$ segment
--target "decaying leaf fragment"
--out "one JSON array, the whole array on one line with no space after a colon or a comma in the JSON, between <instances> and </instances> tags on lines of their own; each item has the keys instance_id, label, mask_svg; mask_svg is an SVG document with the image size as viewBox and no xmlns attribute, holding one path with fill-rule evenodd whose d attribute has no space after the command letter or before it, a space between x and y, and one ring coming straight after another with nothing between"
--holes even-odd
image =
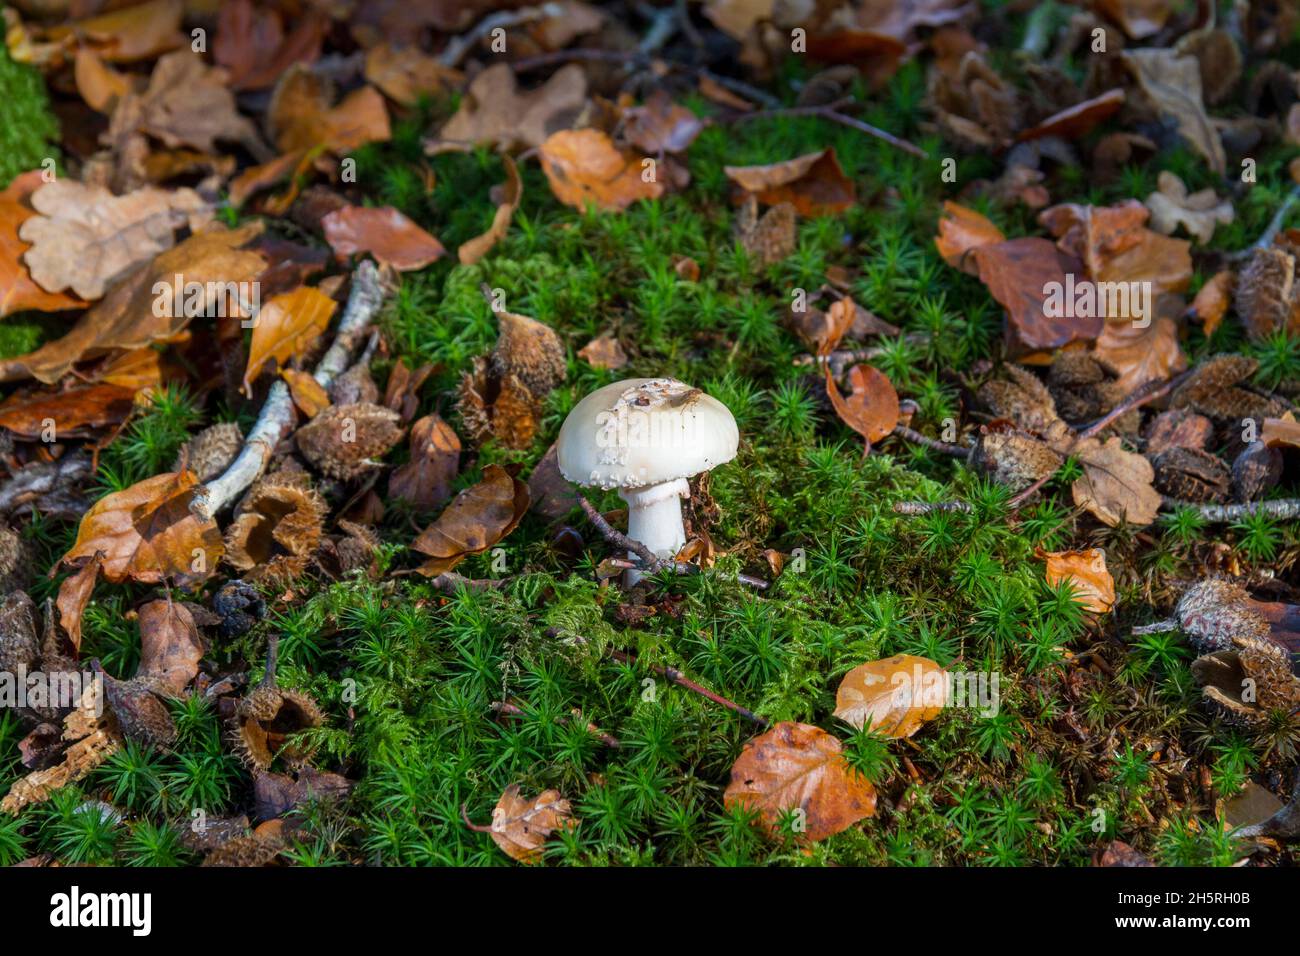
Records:
<instances>
[{"instance_id":1,"label":"decaying leaf fragment","mask_svg":"<svg viewBox=\"0 0 1300 956\"><path fill-rule=\"evenodd\" d=\"M841 394L828 364L825 371L827 393L840 419L863 436L869 447L891 433L898 423L900 408L897 393L886 375L870 365L860 364L849 370L848 377L852 392L846 397Z\"/></svg>"},{"instance_id":2,"label":"decaying leaf fragment","mask_svg":"<svg viewBox=\"0 0 1300 956\"><path fill-rule=\"evenodd\" d=\"M755 812L768 833L779 834L784 826L793 830L794 836L817 842L875 814L876 792L868 780L852 769L843 757L841 741L817 727L793 722L780 722L765 733L748 741L732 768L730 780L723 797L726 808L743 807Z\"/></svg>"},{"instance_id":3,"label":"decaying leaf fragment","mask_svg":"<svg viewBox=\"0 0 1300 956\"><path fill-rule=\"evenodd\" d=\"M584 210L589 204L603 210L620 211L638 200L659 198L666 189L652 158L644 157L618 148L606 133L589 128L576 130L561 130L551 135L539 148L539 157L551 188L557 199L578 210Z\"/></svg>"},{"instance_id":4,"label":"decaying leaf fragment","mask_svg":"<svg viewBox=\"0 0 1300 956\"><path fill-rule=\"evenodd\" d=\"M1204 189L1189 195L1185 183L1175 174L1165 169L1159 174L1156 191L1147 196L1145 204L1151 213L1151 228L1165 235L1171 235L1180 225L1202 245L1210 242L1217 224L1230 224L1234 218L1233 204L1227 199L1220 200L1213 189Z\"/></svg>"},{"instance_id":5,"label":"decaying leaf fragment","mask_svg":"<svg viewBox=\"0 0 1300 956\"><path fill-rule=\"evenodd\" d=\"M1048 584L1057 585L1063 581L1069 581L1076 599L1088 611L1099 614L1108 612L1115 604L1115 588L1113 579L1106 565L1105 554L1102 549L1095 548L1078 551L1038 552L1046 562L1045 575Z\"/></svg>"},{"instance_id":6,"label":"decaying leaf fragment","mask_svg":"<svg viewBox=\"0 0 1300 956\"><path fill-rule=\"evenodd\" d=\"M512 859L525 863L539 863L543 854L542 846L552 832L577 826L569 802L554 789L544 791L532 799L523 798L519 784L510 784L502 794L493 812L489 833L494 842Z\"/></svg>"},{"instance_id":7,"label":"decaying leaf fragment","mask_svg":"<svg viewBox=\"0 0 1300 956\"><path fill-rule=\"evenodd\" d=\"M428 558L417 570L426 577L434 577L451 570L469 555L482 553L509 535L527 512L530 501L528 486L494 463L486 468L480 481L459 494L435 521L416 538L410 547Z\"/></svg>"},{"instance_id":8,"label":"decaying leaf fragment","mask_svg":"<svg viewBox=\"0 0 1300 956\"><path fill-rule=\"evenodd\" d=\"M405 499L417 509L427 511L437 506L450 497L451 485L459 470L461 443L454 429L435 413L419 419L410 428L410 460L393 471L388 486L389 496Z\"/></svg>"}]
</instances>

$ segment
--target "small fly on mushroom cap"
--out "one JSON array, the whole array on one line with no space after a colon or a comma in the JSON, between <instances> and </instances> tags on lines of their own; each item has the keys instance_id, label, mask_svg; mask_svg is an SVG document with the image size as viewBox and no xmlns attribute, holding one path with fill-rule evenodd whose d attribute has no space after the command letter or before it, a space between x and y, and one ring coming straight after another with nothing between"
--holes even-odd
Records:
<instances>
[{"instance_id":1,"label":"small fly on mushroom cap","mask_svg":"<svg viewBox=\"0 0 1300 956\"><path fill-rule=\"evenodd\" d=\"M735 458L739 437L735 419L725 405L699 390L671 378L627 379L601 388L582 399L566 418L557 441L558 468L564 477L575 484L617 490L629 507L628 536L646 546L658 557L671 559L686 542L679 501L690 494L687 479ZM626 584L635 584L642 575L635 570L626 571Z\"/></svg>"}]
</instances>

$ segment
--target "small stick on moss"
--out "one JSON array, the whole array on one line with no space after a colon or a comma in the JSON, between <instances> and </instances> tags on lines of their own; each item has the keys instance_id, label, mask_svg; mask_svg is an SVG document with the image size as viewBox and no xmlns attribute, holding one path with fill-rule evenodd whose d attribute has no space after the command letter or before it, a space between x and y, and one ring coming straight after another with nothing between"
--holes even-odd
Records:
<instances>
[{"instance_id":1,"label":"small stick on moss","mask_svg":"<svg viewBox=\"0 0 1300 956\"><path fill-rule=\"evenodd\" d=\"M1084 440L1095 436L1116 420L1156 399L1164 396L1183 383L1192 372L1189 371L1159 383L1150 383L1136 390L1109 412L1077 434L1075 441Z\"/></svg>"},{"instance_id":2,"label":"small stick on moss","mask_svg":"<svg viewBox=\"0 0 1300 956\"><path fill-rule=\"evenodd\" d=\"M1224 523L1236 521L1251 515L1260 514L1273 518L1282 520L1300 518L1300 499L1283 499L1222 505L1216 504L1201 504L1166 498L1163 503L1166 507L1195 509L1200 518L1210 523Z\"/></svg>"},{"instance_id":3,"label":"small stick on moss","mask_svg":"<svg viewBox=\"0 0 1300 956\"><path fill-rule=\"evenodd\" d=\"M271 387L257 420L235 460L222 475L195 489L189 510L202 521L211 521L221 510L234 502L266 469L278 444L292 431L295 414L290 392L283 380L277 380ZM334 340L312 375L324 389L346 369L355 347L365 334L384 299L384 290L375 264L368 260L359 265L353 275L351 292Z\"/></svg>"},{"instance_id":4,"label":"small stick on moss","mask_svg":"<svg viewBox=\"0 0 1300 956\"><path fill-rule=\"evenodd\" d=\"M904 501L895 503L893 507L894 512L901 515L914 516L925 515L933 513L969 513L974 510L973 505L964 501L956 500L954 501L926 502L920 501Z\"/></svg>"},{"instance_id":5,"label":"small stick on moss","mask_svg":"<svg viewBox=\"0 0 1300 956\"><path fill-rule=\"evenodd\" d=\"M907 441L937 452L954 457L969 459L972 450L964 446L929 438L920 433L900 424L893 429L893 434Z\"/></svg>"},{"instance_id":6,"label":"small stick on moss","mask_svg":"<svg viewBox=\"0 0 1300 956\"><path fill-rule=\"evenodd\" d=\"M762 727L769 727L769 721L736 703L687 678L674 668L655 664L646 664L645 666L666 679L705 698L729 709ZM639 662L635 656L626 652L611 649L607 652L614 660L634 666L638 666Z\"/></svg>"},{"instance_id":7,"label":"small stick on moss","mask_svg":"<svg viewBox=\"0 0 1300 956\"><path fill-rule=\"evenodd\" d=\"M631 539L614 528L584 496L578 495L578 502L590 521L608 542L619 548L637 555L646 571L652 573L660 570L665 563L655 555L642 543Z\"/></svg>"},{"instance_id":8,"label":"small stick on moss","mask_svg":"<svg viewBox=\"0 0 1300 956\"><path fill-rule=\"evenodd\" d=\"M1283 201L1265 229L1253 244L1226 257L1231 261L1239 261L1249 257L1259 250L1270 246L1282 228L1287 216L1296 202L1300 200L1300 183L1294 185Z\"/></svg>"},{"instance_id":9,"label":"small stick on moss","mask_svg":"<svg viewBox=\"0 0 1300 956\"><path fill-rule=\"evenodd\" d=\"M429 579L429 583L439 590L449 594L455 594L459 589L464 588L472 592L480 592L500 588L505 584L507 579L471 579L457 573L448 571Z\"/></svg>"},{"instance_id":10,"label":"small stick on moss","mask_svg":"<svg viewBox=\"0 0 1300 956\"><path fill-rule=\"evenodd\" d=\"M671 567L677 575L686 575L701 573L701 569L697 566L688 562L680 561L663 562L663 567ZM623 570L635 569L644 571L644 565L637 561L613 557L605 560L610 566ZM771 582L758 577L743 573L739 573L736 579L742 583L760 589L770 588Z\"/></svg>"}]
</instances>

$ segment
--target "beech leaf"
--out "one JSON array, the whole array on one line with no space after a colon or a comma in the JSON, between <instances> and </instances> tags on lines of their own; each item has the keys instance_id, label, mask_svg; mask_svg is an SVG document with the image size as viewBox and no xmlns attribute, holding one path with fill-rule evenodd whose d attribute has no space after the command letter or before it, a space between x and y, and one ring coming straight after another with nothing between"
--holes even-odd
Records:
<instances>
[{"instance_id":1,"label":"beech leaf","mask_svg":"<svg viewBox=\"0 0 1300 956\"><path fill-rule=\"evenodd\" d=\"M507 536L518 524L528 509L530 498L527 484L515 478L501 466L493 464L485 468L481 481L459 494L432 525L423 531L411 545L412 549L430 558L417 570L426 577L433 577L451 570L467 556L485 551Z\"/></svg>"},{"instance_id":2,"label":"beech leaf","mask_svg":"<svg viewBox=\"0 0 1300 956\"><path fill-rule=\"evenodd\" d=\"M893 738L909 737L941 713L949 698L949 675L939 664L927 658L904 654L862 664L846 673L837 690L835 716L860 730L868 726L872 731Z\"/></svg>"}]
</instances>

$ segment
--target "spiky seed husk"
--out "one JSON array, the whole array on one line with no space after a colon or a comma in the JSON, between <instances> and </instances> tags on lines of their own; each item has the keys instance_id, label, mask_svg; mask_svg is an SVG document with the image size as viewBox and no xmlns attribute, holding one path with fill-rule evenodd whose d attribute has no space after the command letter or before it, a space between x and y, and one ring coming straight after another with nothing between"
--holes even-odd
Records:
<instances>
[{"instance_id":1,"label":"spiky seed husk","mask_svg":"<svg viewBox=\"0 0 1300 956\"><path fill-rule=\"evenodd\" d=\"M243 443L243 433L236 422L221 422L207 427L187 441L178 454L173 465L173 470L180 470L182 463L197 475L200 481L208 481L222 474L235 459Z\"/></svg>"},{"instance_id":2,"label":"spiky seed husk","mask_svg":"<svg viewBox=\"0 0 1300 956\"><path fill-rule=\"evenodd\" d=\"M1228 649L1235 637L1262 639L1268 639L1270 628L1268 621L1248 605L1249 595L1241 586L1222 578L1208 578L1189 587L1178 603L1175 612L1176 621L1187 635L1192 646L1201 654Z\"/></svg>"},{"instance_id":3,"label":"spiky seed husk","mask_svg":"<svg viewBox=\"0 0 1300 956\"><path fill-rule=\"evenodd\" d=\"M1228 465L1216 456L1203 450L1180 447L1173 447L1154 457L1155 487L1166 495L1179 500L1194 502L1220 502L1226 499L1231 481L1231 471Z\"/></svg>"},{"instance_id":4,"label":"spiky seed husk","mask_svg":"<svg viewBox=\"0 0 1300 956\"><path fill-rule=\"evenodd\" d=\"M149 747L166 749L176 740L177 730L166 703L155 692L151 682L140 678L121 681L101 672L106 704L113 714L123 734L126 738Z\"/></svg>"},{"instance_id":5,"label":"spiky seed husk","mask_svg":"<svg viewBox=\"0 0 1300 956\"><path fill-rule=\"evenodd\" d=\"M1105 371L1095 358L1086 352L1076 349L1060 352L1049 369L1048 378L1049 390L1052 385L1070 387L1099 384L1106 378Z\"/></svg>"},{"instance_id":6,"label":"spiky seed husk","mask_svg":"<svg viewBox=\"0 0 1300 956\"><path fill-rule=\"evenodd\" d=\"M971 466L984 469L995 481L1015 491L1022 490L1060 467L1064 460L1062 456L1035 437L1018 431L987 431L978 437L971 459Z\"/></svg>"},{"instance_id":7,"label":"spiky seed husk","mask_svg":"<svg viewBox=\"0 0 1300 956\"><path fill-rule=\"evenodd\" d=\"M309 462L325 475L348 481L365 473L376 465L372 460L383 456L399 442L404 434L398 413L379 405L365 402L347 405L334 405L323 410L297 431L295 438L298 448Z\"/></svg>"},{"instance_id":8,"label":"spiky seed husk","mask_svg":"<svg viewBox=\"0 0 1300 956\"><path fill-rule=\"evenodd\" d=\"M313 698L304 692L282 689L272 683L262 682L252 689L237 705L232 743L236 752L247 765L262 770L268 769L277 753L292 761L303 759L306 755L294 745L284 740L287 736L302 730L321 726L324 722L324 715Z\"/></svg>"},{"instance_id":9,"label":"spiky seed husk","mask_svg":"<svg viewBox=\"0 0 1300 956\"><path fill-rule=\"evenodd\" d=\"M1238 635L1233 638L1231 647L1199 658L1192 665L1193 676L1202 684L1202 695L1207 705L1230 723L1247 728L1267 724L1272 711L1294 712L1300 706L1300 681L1293 672L1290 653L1284 647L1265 637Z\"/></svg>"},{"instance_id":10,"label":"spiky seed husk","mask_svg":"<svg viewBox=\"0 0 1300 956\"><path fill-rule=\"evenodd\" d=\"M1256 249L1247 264L1238 274L1235 308L1252 340L1261 340L1277 332L1292 334L1300 330L1300 283L1297 274L1296 249L1286 244Z\"/></svg>"},{"instance_id":11,"label":"spiky seed husk","mask_svg":"<svg viewBox=\"0 0 1300 956\"><path fill-rule=\"evenodd\" d=\"M314 490L297 484L282 484L272 476L255 483L241 504L234 520L227 531L225 542L225 560L253 582L267 581L284 582L300 576L306 569L322 538L323 522L329 508L323 498Z\"/></svg>"},{"instance_id":12,"label":"spiky seed husk","mask_svg":"<svg viewBox=\"0 0 1300 956\"><path fill-rule=\"evenodd\" d=\"M498 374L512 373L520 379L535 399L540 400L565 379L567 372L566 352L560 338L552 328L530 317L504 312L498 315L499 335L493 355L493 363Z\"/></svg>"}]
</instances>

